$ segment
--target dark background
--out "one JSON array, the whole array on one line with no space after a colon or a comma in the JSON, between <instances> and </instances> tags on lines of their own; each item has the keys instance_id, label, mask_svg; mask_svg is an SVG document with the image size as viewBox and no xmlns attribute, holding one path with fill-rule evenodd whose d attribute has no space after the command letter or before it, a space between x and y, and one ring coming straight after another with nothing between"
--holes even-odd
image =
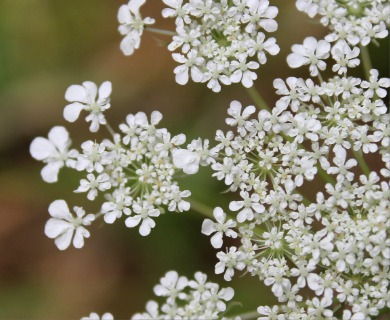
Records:
<instances>
[{"instance_id":1,"label":"dark background","mask_svg":"<svg viewBox=\"0 0 390 320\"><path fill-rule=\"evenodd\" d=\"M251 276L237 277L230 283L226 283L221 276L214 276L215 255L208 238L200 233L203 217L195 212L168 214L157 219L157 226L147 238L140 237L136 228L127 230L122 220L110 225L98 222L90 228L92 235L82 250L71 248L63 252L58 251L52 240L45 237L43 231L48 215L47 207L54 199L66 199L70 206L87 204L86 196L73 194L80 177L67 170L61 171L59 183L49 185L42 181L39 174L42 165L31 158L28 149L33 137L46 135L54 125L63 125L67 127L77 148L83 140L96 138L88 130L82 119L71 125L61 117L66 102L63 97L67 86L89 80L98 83L109 80L113 83L112 108L105 114L114 128L123 121L128 113L160 111L165 115L161 125L174 133L185 133L189 139L197 137L212 138L216 129L224 129L226 110L231 100L240 100L244 105L252 103L243 87L236 85L223 88L221 94L214 94L203 84L190 83L183 87L175 83L173 72L175 64L165 46L170 38L145 32L140 48L132 57L124 57L119 48L121 37L117 31L117 10L123 2L107 0L1 0L0 6L0 270L0 319L58 319L79 318L93 311L101 313L110 311L118 318L128 318L137 311L143 311L147 300L154 298L152 288L166 272L173 269L190 278L198 270L209 274L211 279L225 286L233 286L236 291L235 301L242 301L244 308L236 307L235 312L254 311L258 305L273 303L272 293ZM275 34L282 52L260 68L255 85L270 105L275 102L272 79L306 75L305 70L290 70L285 60L293 43L301 43L306 36L324 37L326 30L295 9L294 1L279 0L271 2L279 7L279 29ZM212 207L219 206L225 207L229 196L221 193L225 187L210 176L210 171L202 169L199 175L183 179L183 185L192 191L193 197ZM173 21L162 21L160 1L150 0L141 10L143 15L157 18L159 27L174 30ZM388 67L388 45L382 45L381 49L369 48L375 55L374 66L386 71Z\"/></svg>"}]
</instances>

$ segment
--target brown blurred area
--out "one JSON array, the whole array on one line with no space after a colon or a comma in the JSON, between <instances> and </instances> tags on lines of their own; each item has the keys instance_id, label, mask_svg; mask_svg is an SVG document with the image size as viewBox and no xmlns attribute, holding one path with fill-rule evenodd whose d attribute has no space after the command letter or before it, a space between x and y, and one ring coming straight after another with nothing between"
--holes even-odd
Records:
<instances>
[{"instance_id":1,"label":"brown blurred area","mask_svg":"<svg viewBox=\"0 0 390 320\"><path fill-rule=\"evenodd\" d=\"M144 310L146 301L153 298L153 287L166 272L173 269L189 277L199 270L208 273L212 279L224 286L233 286L236 291L236 301L241 301L246 307L235 311L252 311L259 305L273 302L268 290L259 285L259 280L246 276L229 283L224 282L223 277L212 275L216 258L208 238L200 234L202 218L194 212L165 215L157 219L157 226L148 238L142 238L135 229L127 229L122 220L110 225L97 222L91 229L92 236L81 251L71 248L62 253L56 249L54 242L44 236L43 229L48 216L47 207L54 199L65 199L71 205L89 205L83 196L73 194L72 190L77 189L79 177L64 169L60 174L60 182L50 185L43 182L40 177L41 165L29 156L29 145L35 136L46 136L52 126L66 125L76 147L86 139L100 139L106 132L93 136L82 119L73 124L66 123L61 114L65 105L64 92L69 85L89 80L99 83L109 79L113 85L111 109L105 114L113 128L123 121L128 113L158 110L165 116L161 124L174 133L184 132L190 139L200 136L211 139L216 129L223 128L226 110L231 100L236 99L246 104L252 103L245 90L239 85L224 87L220 94L213 94L205 85L190 83L183 87L175 83L173 72L175 64L165 46L170 41L168 37L145 33L139 50L132 57L124 57L119 48L121 37L117 31L117 10L123 1L95 0L1 0L0 5L0 270L0 319L76 319L95 311L101 313L110 311L118 318L128 318L135 312ZM296 10L293 1L278 0L272 2L280 8L278 32L274 34L281 48L281 53L276 57L269 57L268 63L260 68L256 87L270 104L275 100L272 82L275 77L285 78L300 73L287 68L285 59L293 43L301 43L307 35L322 36L325 31ZM223 206L228 200L222 185L210 178L210 172L204 169L198 176L187 178L182 183L192 191L194 197L210 206ZM143 16L157 17L159 27L173 29L173 21L164 21L160 18L162 5L158 0L150 0L142 9Z\"/></svg>"}]
</instances>

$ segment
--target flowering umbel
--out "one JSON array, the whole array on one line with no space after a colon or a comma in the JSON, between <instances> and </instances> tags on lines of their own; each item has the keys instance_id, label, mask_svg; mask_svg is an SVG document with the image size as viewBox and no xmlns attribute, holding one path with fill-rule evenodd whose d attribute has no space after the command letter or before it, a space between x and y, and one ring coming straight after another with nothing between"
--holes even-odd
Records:
<instances>
[{"instance_id":1,"label":"flowering umbel","mask_svg":"<svg viewBox=\"0 0 390 320\"><path fill-rule=\"evenodd\" d=\"M42 176L45 181L51 183L57 181L59 169L65 167L82 172L86 175L80 180L80 184L74 192L85 193L88 200L103 199L100 212L82 218L85 212L82 207L75 207L76 218L72 217L65 200L55 200L49 208L52 218L48 221L45 231L46 235L56 239L56 245L62 250L68 248L74 231L75 233L73 243L76 248L81 248L84 244L83 238L91 235L84 226L89 226L92 221L102 216L105 222L110 224L124 216L126 226L130 228L138 227L140 235L147 236L155 226L155 219L166 210L181 212L189 210L190 204L186 199L191 195L190 191L181 189L175 178L177 172L184 168L173 161L172 156L186 140L185 134L173 136L164 128L157 127L163 115L157 111L152 112L150 119L142 112L127 115L125 123L119 125L119 132L115 133L108 124L102 112L109 107L109 96L111 92L111 83L107 82L103 83L98 90L96 84L88 81L80 85L72 85L67 89L65 98L73 103L65 107L64 116L67 121L75 121L82 110L90 111L87 119L92 120L91 131L96 131L99 125L105 125L112 134L111 138L98 142L90 140L82 142L80 151L69 150L71 143L68 132L64 127L56 126L49 133L49 139L41 137L34 139L30 147L31 156L47 164L42 171ZM198 160L196 166L200 166Z\"/></svg>"},{"instance_id":2,"label":"flowering umbel","mask_svg":"<svg viewBox=\"0 0 390 320\"><path fill-rule=\"evenodd\" d=\"M286 64L293 69L307 66L310 77L276 78L273 83L278 99L271 108L257 98L254 105L245 106L237 100L231 101L227 111L227 130L217 130L214 141L198 138L185 145L185 134L171 135L167 129L158 127L163 115L159 112L129 114L116 132L108 123L103 112L110 107L111 82L106 81L100 87L89 81L69 87L64 97L70 102L63 111L66 121L75 122L83 110L88 113L86 120L91 123L90 131L95 132L104 125L112 136L101 141L89 140L82 142L80 151L72 149L68 131L60 125L51 129L47 138L38 137L31 143L30 154L46 164L40 174L47 183L57 182L60 168L76 170L85 174L74 192L85 194L89 201L101 200L100 212L87 215L85 209L75 206L72 213L65 200L54 200L49 207L50 218L44 231L62 251L72 245L79 249L90 235L87 227L101 217L109 225L122 218L128 228L138 227L141 236L147 236L155 226L155 219L167 211L188 212L190 191L180 188L177 173L196 174L202 166L210 166L212 174L232 195L226 208L217 199L213 210L198 204L195 209L207 216L200 229L217 251L215 273L230 281L242 272L257 278L266 285L280 304L271 306L260 305L255 312L242 316L263 319L335 319L352 320L375 319L389 308L390 254L390 118L385 100L390 82L369 64L367 45L388 35L390 5L385 0L296 0L296 7L311 17L319 16L321 23L330 29L324 40L306 36L302 44L294 44ZM139 48L144 29L173 37L168 46L174 60L180 64L173 70L178 84L185 85L189 80L204 83L215 92L221 91L222 84L242 83L248 89L257 78L256 70L266 62L268 54L275 55L280 51L275 39L266 35L276 30L278 9L265 0L164 0L163 18L175 18L175 32L150 27L154 19L141 17L140 8L146 0L132 0L118 10L119 30L125 37L120 47L127 56ZM192 281L174 271L168 271L153 291L164 302L148 301L145 312L135 314L132 319L225 319L235 291L207 281L207 276L198 271ZM366 78L357 77L359 65L364 69ZM99 314L91 313L86 319L99 320ZM112 320L113 316L106 312L101 319Z\"/></svg>"}]
</instances>

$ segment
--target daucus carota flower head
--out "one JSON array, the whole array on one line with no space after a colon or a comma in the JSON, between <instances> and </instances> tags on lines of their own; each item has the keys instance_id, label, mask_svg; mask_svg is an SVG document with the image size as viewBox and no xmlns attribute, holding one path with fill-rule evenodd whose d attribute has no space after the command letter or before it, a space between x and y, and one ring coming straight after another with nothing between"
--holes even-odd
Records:
<instances>
[{"instance_id":1,"label":"daucus carota flower head","mask_svg":"<svg viewBox=\"0 0 390 320\"><path fill-rule=\"evenodd\" d=\"M104 197L101 209L97 216L103 216L105 222L112 223L126 215L125 224L130 228L138 226L141 235L147 236L156 225L154 219L167 210L173 212L181 212L190 210L190 204L186 199L191 195L190 191L180 189L175 175L182 170L186 173L192 174L198 171L200 165L206 165L213 159L207 148L208 142L194 141L184 149L180 149L187 139L183 133L172 137L166 128L157 128L163 115L157 111L152 111L150 118L143 112L127 115L126 122L119 125L119 133L115 133L111 127L107 127L112 135L112 139L105 139L100 142L88 140L81 144L81 152L74 150L69 151L70 142L69 135L64 127L54 127L49 133L49 139L38 137L31 143L30 152L33 157L47 164L42 171L42 177L47 182L56 182L60 167L66 166L86 174L74 192L85 193L88 200L93 201ZM107 124L102 112L109 107L109 96L111 92L111 83L105 82L98 88L93 82L84 82L82 86L73 85L67 89L66 99L74 102L65 107L64 113L66 120L75 121L82 109L89 111L94 129L101 124ZM80 221L76 226L69 212L61 223L62 229L53 229L54 222L59 224L58 220L49 219L47 236L58 239L60 249L67 249L74 230L76 230L74 246L82 246L79 233L88 237L90 233L80 227L85 223ZM84 211L79 207L75 212L82 217ZM66 203L62 200L61 205L66 212Z\"/></svg>"},{"instance_id":2,"label":"daucus carota flower head","mask_svg":"<svg viewBox=\"0 0 390 320\"><path fill-rule=\"evenodd\" d=\"M269 5L269 0L258 0L242 1L238 0L230 1L225 0L221 1L201 0L177 1L163 0L170 7L163 10L163 17L176 17L176 34L168 47L169 50L174 51L180 48L181 53L173 53L174 60L182 64L175 69L176 81L180 84L186 84L190 78L195 82L207 82L207 86L215 92L219 92L222 84L241 83L246 87L251 87L257 76L254 71L267 61L266 54L276 55L280 50L274 37L266 39L265 32L275 32L278 26L274 19L278 12L277 8Z\"/></svg>"},{"instance_id":3,"label":"daucus carota flower head","mask_svg":"<svg viewBox=\"0 0 390 320\"><path fill-rule=\"evenodd\" d=\"M364 46L377 39L385 38L388 34L386 26L389 24L390 8L388 1L380 0L370 0L372 1L360 0L353 1L345 0L341 1L337 0L297 0L296 3L298 10L305 12L312 18L316 15L320 16L322 25L330 27L331 32L325 39L331 42L341 40L345 40L351 45L355 45L360 44Z\"/></svg>"},{"instance_id":4,"label":"daucus carota flower head","mask_svg":"<svg viewBox=\"0 0 390 320\"><path fill-rule=\"evenodd\" d=\"M156 296L165 298L165 302L160 306L156 301L149 301L146 306L146 312L134 314L132 320L163 319L181 318L196 319L227 319L222 315L226 308L226 303L232 299L234 295L234 290L229 287L220 289L218 284L207 281L207 275L200 272L196 272L192 281L183 276L179 276L176 271L169 271L161 280L161 284L155 285L154 290Z\"/></svg>"}]
</instances>

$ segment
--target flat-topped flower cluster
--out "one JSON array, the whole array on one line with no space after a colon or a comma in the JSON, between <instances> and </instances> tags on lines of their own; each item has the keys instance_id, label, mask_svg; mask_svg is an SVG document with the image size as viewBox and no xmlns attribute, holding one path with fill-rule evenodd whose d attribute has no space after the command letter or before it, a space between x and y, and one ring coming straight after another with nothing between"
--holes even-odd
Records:
<instances>
[{"instance_id":1,"label":"flat-topped flower cluster","mask_svg":"<svg viewBox=\"0 0 390 320\"><path fill-rule=\"evenodd\" d=\"M274 19L278 12L277 8L269 5L269 0L253 0L249 1L233 0L211 1L193 0L185 1L163 0L169 7L162 11L163 17L175 17L177 35L173 37L173 41L169 44L168 49L174 51L180 48L181 53L173 53L174 60L182 64L174 69L177 83L185 85L190 77L195 82L207 82L207 86L215 92L219 92L222 84L227 85L241 82L246 87L253 87L253 81L257 79L257 75L254 71L267 61L266 54L276 55L279 51L275 38L266 38L265 32L273 32L277 30L277 23Z\"/></svg>"},{"instance_id":2,"label":"flat-topped flower cluster","mask_svg":"<svg viewBox=\"0 0 390 320\"><path fill-rule=\"evenodd\" d=\"M385 101L390 82L367 64L367 45L388 35L390 4L381 0L296 0L297 8L312 17L319 14L322 24L331 28L324 40L308 37L300 44L294 44L286 62L290 68L308 67L310 78L275 79L273 83L279 98L272 109L257 101L257 106L244 106L236 99L229 104L226 121L229 131L217 130L214 143L199 138L185 145L185 134L172 136L167 129L157 127L162 118L161 112L154 111L149 118L142 112L128 115L116 134L102 113L110 107L111 82L105 82L99 87L89 81L68 88L65 98L71 103L64 108L64 118L72 122L78 119L81 112L86 110L91 132L96 132L102 124L112 135L100 142L89 140L81 143L81 151L72 149L68 131L62 126L53 127L47 138L37 137L30 146L31 156L46 163L40 174L47 183L57 182L60 168L65 167L86 173L75 192L84 193L91 202L103 195L105 199L98 214L85 214L85 209L75 206L73 216L65 200L55 200L49 207L50 218L44 230L62 251L72 244L79 249L90 234L86 227L102 215L107 224L125 216L126 227L139 226L140 235L147 236L155 225L154 219L168 210L182 212L190 209L190 191L180 189L176 173L196 174L201 166L210 166L216 179L235 197L225 209L217 205L207 213L200 232L210 237L211 246L219 250L214 272L230 282L239 272L251 274L268 286L280 304L273 306L258 306L257 319L333 319L354 320L373 319L390 306L389 284L390 280L390 116ZM276 55L280 50L274 38L268 38L264 32L274 32L278 26L275 20L278 10L266 0L164 0L163 18L175 18L176 30L168 47L179 66L174 69L177 83L202 82L215 92L219 92L222 84L240 83L250 88L257 77L256 71L267 59L266 54ZM134 315L133 319L226 319L227 304L234 296L233 288L220 289L217 284L208 282L205 274L197 272L193 281L170 270L154 289L155 295L166 298L160 306L155 300L147 303L145 312ZM119 9L120 32L125 36L121 44L122 51L128 56L138 48L144 30L173 35L169 31L151 28L154 19L141 17L140 8L146 0L131 0ZM367 79L351 76L350 70L363 64ZM107 312L101 319L112 320L113 316ZM85 319L100 319L95 312ZM335 74L325 78L324 71L331 71Z\"/></svg>"},{"instance_id":3,"label":"flat-topped flower cluster","mask_svg":"<svg viewBox=\"0 0 390 320\"><path fill-rule=\"evenodd\" d=\"M152 320L189 319L227 319L223 315L227 308L226 303L230 301L234 295L234 290L229 287L220 289L219 285L215 283L207 281L207 275L200 272L195 272L194 279L190 280L183 276L179 276L176 271L168 271L165 276L160 279L161 283L154 287L154 292L156 296L166 299L160 306L156 301L152 300L147 302L145 312L133 315L132 320ZM91 313L88 317L84 317L80 320L99 320L100 318L97 313ZM113 320L113 316L108 312L102 316L101 320Z\"/></svg>"},{"instance_id":4,"label":"flat-topped flower cluster","mask_svg":"<svg viewBox=\"0 0 390 320\"><path fill-rule=\"evenodd\" d=\"M182 65L174 69L176 82L184 86L190 78L195 82L207 83L208 88L216 92L221 91L221 84L228 85L241 82L245 87L252 87L257 75L254 71L267 61L267 54L275 55L279 53L279 48L274 37L268 38L264 32L273 32L277 30L277 22L273 19L277 16L278 8L269 5L269 0L223 0L219 1L205 0L162 0L169 7L162 10L162 15L166 18L175 18L176 31L171 42L168 46L168 50L173 51L180 49L181 53L172 53L173 59ZM131 54L139 47L140 39L144 29L149 30L147 25L155 22L150 18L141 19L139 8L146 1L130 0L128 4L121 7L118 14L118 19L120 23L119 31L125 36L121 44L122 51L127 55ZM155 32L157 29L149 28ZM162 33L170 33L163 30Z\"/></svg>"},{"instance_id":5,"label":"flat-topped flower cluster","mask_svg":"<svg viewBox=\"0 0 390 320\"><path fill-rule=\"evenodd\" d=\"M101 194L105 197L99 213L82 218L85 212L81 207L75 207L76 218L72 216L65 200L55 200L48 209L52 217L46 225L45 232L50 238L54 238L59 249L67 249L75 232L73 243L76 248L83 247L83 237L89 237L89 233L85 228L97 217L103 214L105 223L112 223L124 215L126 227L139 226L140 235L147 236L155 225L154 219L167 210L181 212L189 210L190 204L185 200L191 193L187 190L181 190L174 177L179 168L172 162L172 153L187 139L183 133L172 137L166 128L156 128L162 118L161 112L153 111L149 120L145 113L129 114L126 118L126 122L119 125L119 133L114 133L108 125L102 112L109 108L109 97L112 85L108 82L103 83L98 90L94 83L84 81L83 85L73 85L68 88L65 97L71 103L64 108L64 118L69 121L75 121L83 110L88 112L86 120L92 122L90 131L97 131L100 125L107 125L113 136L100 142L88 140L81 144L81 151L69 150L71 143L67 130L59 125L50 130L48 139L41 137L35 138L30 147L31 156L47 164L41 172L43 180L49 183L58 181L58 172L63 166L86 173L86 177L80 180L80 185L74 192L85 193L88 200L93 201Z\"/></svg>"},{"instance_id":6,"label":"flat-topped flower cluster","mask_svg":"<svg viewBox=\"0 0 390 320\"><path fill-rule=\"evenodd\" d=\"M390 241L387 233L390 226L390 185L388 180L390 166L389 123L390 119L382 99L386 92L376 84L380 81L385 87L389 87L389 79L377 79L377 70L372 70L370 82L352 77L336 77L318 84L302 79L288 78L289 90L282 79L275 80L275 86L282 97L271 112L262 109L254 119L255 109L252 105L244 109L238 101L231 102L226 122L236 130L227 132L217 131L216 137L218 154L212 168L216 178L223 181L230 191L239 193L239 199L230 202L228 214L218 207L214 210L215 222L209 219L204 220L202 232L210 236L213 247L222 248L223 236L240 238L241 246L231 246L217 253L216 274L224 273L224 279L230 281L237 271L248 272L270 286L274 294L282 304L272 309L260 306L259 311L267 320L273 314L279 319L303 319L336 318L334 300L352 309L353 320L378 315L378 311L389 305L388 293L390 257ZM383 164L379 172L372 171L367 175L355 172L356 167L363 154L377 153ZM325 174L329 182L310 200L303 197L303 186ZM302 292L307 288L313 292L311 298ZM346 309L344 318L348 319L348 313Z\"/></svg>"},{"instance_id":7,"label":"flat-topped flower cluster","mask_svg":"<svg viewBox=\"0 0 390 320\"><path fill-rule=\"evenodd\" d=\"M344 40L354 46L360 44L364 46L368 45L371 41L376 42L376 39L380 39L385 38L388 34L387 26L390 24L390 6L388 1L384 0L297 0L296 3L298 10L305 12L312 18L317 15L320 17L320 21L324 26L329 27L331 33L324 38L330 42L340 40Z\"/></svg>"}]
</instances>

